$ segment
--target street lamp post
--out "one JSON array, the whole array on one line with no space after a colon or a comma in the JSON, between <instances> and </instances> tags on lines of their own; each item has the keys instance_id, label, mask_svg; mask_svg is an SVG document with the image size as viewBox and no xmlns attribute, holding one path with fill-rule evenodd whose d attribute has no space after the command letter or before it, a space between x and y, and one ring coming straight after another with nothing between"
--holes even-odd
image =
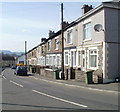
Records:
<instances>
[{"instance_id":1,"label":"street lamp post","mask_svg":"<svg viewBox=\"0 0 120 112\"><path fill-rule=\"evenodd\" d=\"M27 69L27 41L25 41L25 65Z\"/></svg>"}]
</instances>

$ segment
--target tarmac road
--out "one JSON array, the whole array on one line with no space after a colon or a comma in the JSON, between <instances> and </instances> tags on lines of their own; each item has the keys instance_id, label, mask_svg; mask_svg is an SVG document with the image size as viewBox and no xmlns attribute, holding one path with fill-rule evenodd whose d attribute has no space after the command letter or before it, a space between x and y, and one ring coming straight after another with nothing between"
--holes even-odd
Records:
<instances>
[{"instance_id":1,"label":"tarmac road","mask_svg":"<svg viewBox=\"0 0 120 112\"><path fill-rule=\"evenodd\" d=\"M35 77L33 76L28 76L30 77L24 76L15 76L12 69L7 69L3 72L2 85L2 109L5 110L70 110L83 109L92 110L118 110L118 94L108 93L103 91L103 92L96 91L92 91L88 89L84 88L78 88L66 86L54 83L50 83L45 81L35 79Z\"/></svg>"}]
</instances>

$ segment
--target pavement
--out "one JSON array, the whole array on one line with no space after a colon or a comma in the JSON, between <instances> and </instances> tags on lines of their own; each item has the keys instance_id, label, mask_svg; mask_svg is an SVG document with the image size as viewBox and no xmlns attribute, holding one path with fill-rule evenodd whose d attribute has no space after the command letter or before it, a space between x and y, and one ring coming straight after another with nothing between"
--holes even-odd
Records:
<instances>
[{"instance_id":1,"label":"pavement","mask_svg":"<svg viewBox=\"0 0 120 112\"><path fill-rule=\"evenodd\" d=\"M82 82L74 80L66 80L54 79L47 77L37 74L33 73L29 73L33 78L48 82L49 83L53 83L66 86L70 87L83 88L91 90L100 91L108 92L113 93L118 93L116 94L120 93L120 83L114 82L115 83L100 84L87 84L84 82Z\"/></svg>"}]
</instances>

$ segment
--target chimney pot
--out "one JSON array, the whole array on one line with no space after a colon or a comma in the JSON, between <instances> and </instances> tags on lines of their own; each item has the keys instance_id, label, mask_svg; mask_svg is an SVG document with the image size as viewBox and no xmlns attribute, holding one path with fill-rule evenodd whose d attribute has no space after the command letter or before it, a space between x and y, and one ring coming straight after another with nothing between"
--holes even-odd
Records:
<instances>
[{"instance_id":1,"label":"chimney pot","mask_svg":"<svg viewBox=\"0 0 120 112\"><path fill-rule=\"evenodd\" d=\"M50 30L49 31L49 37L53 36L55 33L54 31Z\"/></svg>"},{"instance_id":2,"label":"chimney pot","mask_svg":"<svg viewBox=\"0 0 120 112\"><path fill-rule=\"evenodd\" d=\"M44 42L46 39L47 38L41 38L41 42Z\"/></svg>"},{"instance_id":3,"label":"chimney pot","mask_svg":"<svg viewBox=\"0 0 120 112\"><path fill-rule=\"evenodd\" d=\"M81 7L82 11L82 15L83 15L92 9L93 9L92 5L89 6L89 5L84 4L82 8Z\"/></svg>"},{"instance_id":4,"label":"chimney pot","mask_svg":"<svg viewBox=\"0 0 120 112\"><path fill-rule=\"evenodd\" d=\"M64 28L70 24L66 21L63 21L63 28Z\"/></svg>"}]
</instances>

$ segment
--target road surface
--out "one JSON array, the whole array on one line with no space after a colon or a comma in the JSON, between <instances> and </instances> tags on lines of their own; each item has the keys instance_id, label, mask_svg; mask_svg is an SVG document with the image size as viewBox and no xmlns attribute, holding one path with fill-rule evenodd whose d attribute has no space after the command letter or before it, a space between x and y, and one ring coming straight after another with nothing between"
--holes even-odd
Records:
<instances>
[{"instance_id":1,"label":"road surface","mask_svg":"<svg viewBox=\"0 0 120 112\"><path fill-rule=\"evenodd\" d=\"M33 76L18 76L14 75L14 70L9 69L5 69L3 73L2 84L2 110L72 110L81 109L90 110L118 110L118 94L104 92L94 91L89 90L85 88L81 88L69 87L53 83L50 83L43 80L39 80Z\"/></svg>"}]
</instances>

